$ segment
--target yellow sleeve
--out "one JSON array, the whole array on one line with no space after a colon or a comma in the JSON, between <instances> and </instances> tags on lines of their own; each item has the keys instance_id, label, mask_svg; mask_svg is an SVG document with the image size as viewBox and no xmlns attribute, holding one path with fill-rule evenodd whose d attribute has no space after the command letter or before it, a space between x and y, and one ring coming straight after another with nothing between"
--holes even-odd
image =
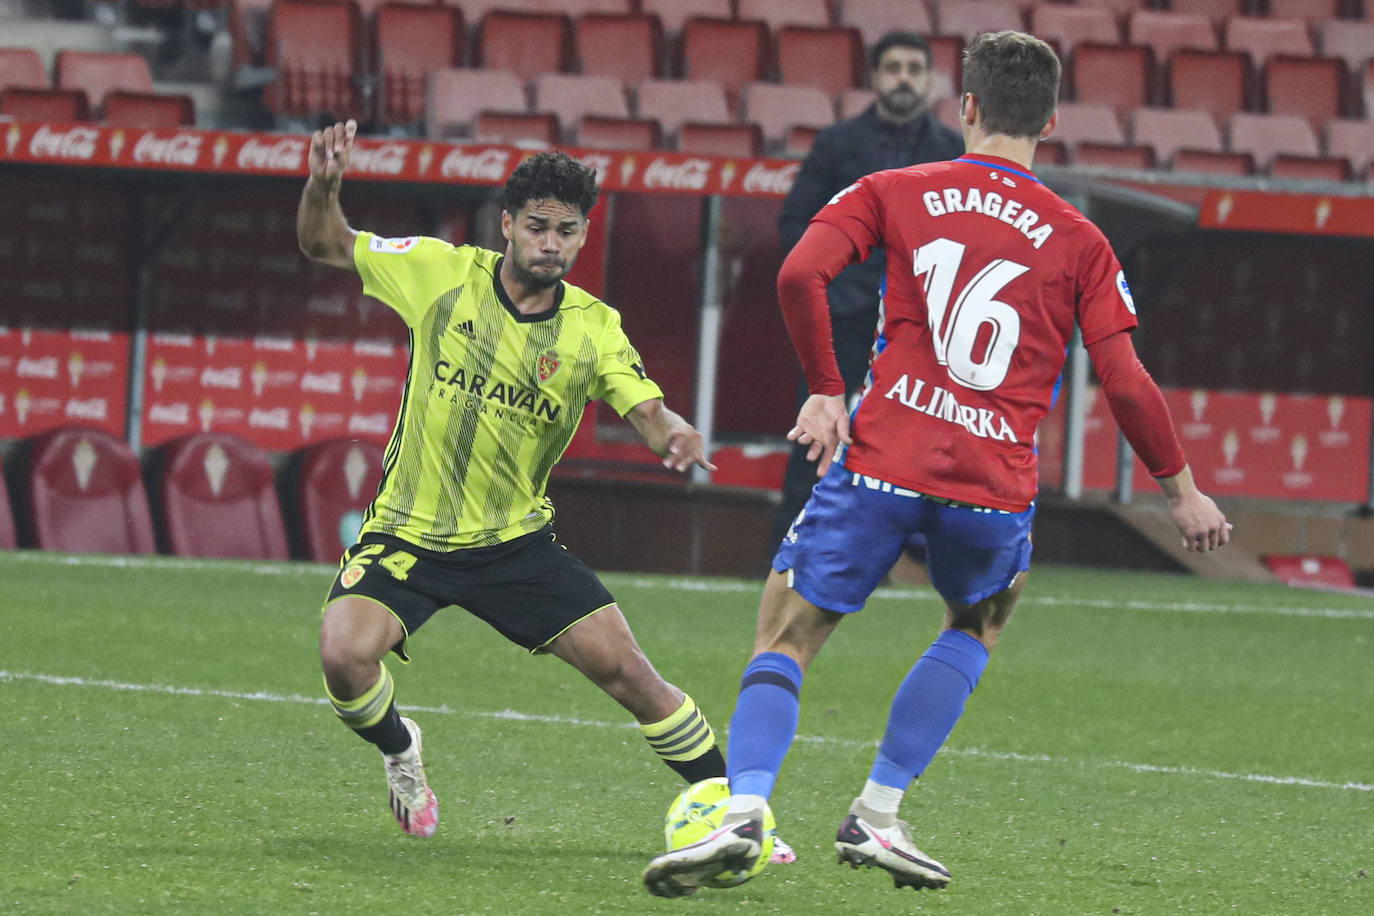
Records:
<instances>
[{"instance_id":1,"label":"yellow sleeve","mask_svg":"<svg viewBox=\"0 0 1374 916\"><path fill-rule=\"evenodd\" d=\"M622 328L619 312L606 306L608 318L602 332L598 348L599 358L598 372L592 391L592 399L603 399L622 417L640 403L664 396L661 388L647 376L642 357L630 342Z\"/></svg>"},{"instance_id":2,"label":"yellow sleeve","mask_svg":"<svg viewBox=\"0 0 1374 916\"><path fill-rule=\"evenodd\" d=\"M363 281L363 292L390 306L411 326L416 325L434 297L428 294L434 278L441 275L443 259L454 251L454 246L440 239L422 237L386 238L361 230L356 236L353 253L355 266Z\"/></svg>"}]
</instances>

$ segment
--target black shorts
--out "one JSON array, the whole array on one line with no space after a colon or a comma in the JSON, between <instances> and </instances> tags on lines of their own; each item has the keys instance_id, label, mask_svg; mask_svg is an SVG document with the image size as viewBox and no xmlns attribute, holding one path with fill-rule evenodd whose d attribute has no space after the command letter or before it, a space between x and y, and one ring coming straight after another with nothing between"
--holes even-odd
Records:
<instances>
[{"instance_id":1,"label":"black shorts","mask_svg":"<svg viewBox=\"0 0 1374 916\"><path fill-rule=\"evenodd\" d=\"M551 526L496 546L441 552L427 550L390 535L367 533L345 553L324 607L343 597L363 597L377 602L394 614L407 634L391 650L407 661L406 640L441 607L456 604L489 624L509 640L533 652L539 652L574 623L614 603L613 597L590 568L556 541Z\"/></svg>"}]
</instances>

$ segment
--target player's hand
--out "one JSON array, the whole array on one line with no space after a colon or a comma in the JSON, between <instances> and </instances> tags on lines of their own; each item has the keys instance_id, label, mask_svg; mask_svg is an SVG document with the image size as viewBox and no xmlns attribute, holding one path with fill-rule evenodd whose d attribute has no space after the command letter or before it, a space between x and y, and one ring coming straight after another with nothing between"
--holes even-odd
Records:
<instances>
[{"instance_id":1,"label":"player's hand","mask_svg":"<svg viewBox=\"0 0 1374 916\"><path fill-rule=\"evenodd\" d=\"M694 427L684 424L670 430L667 436L663 465L667 468L680 472L686 472L694 466L698 466L708 471L717 471L717 466L710 462L705 453L703 436Z\"/></svg>"},{"instance_id":2,"label":"player's hand","mask_svg":"<svg viewBox=\"0 0 1374 916\"><path fill-rule=\"evenodd\" d=\"M1184 548L1191 551L1208 552L1226 544L1231 540L1232 524L1226 521L1225 517L1212 499L1194 489L1168 501L1170 514L1180 532Z\"/></svg>"},{"instance_id":3,"label":"player's hand","mask_svg":"<svg viewBox=\"0 0 1374 916\"><path fill-rule=\"evenodd\" d=\"M818 461L817 476L824 477L831 467L838 445L851 445L848 414L844 397L837 395L831 396L812 394L804 403L800 411L795 425L787 435L788 440L810 446L806 456L808 461Z\"/></svg>"},{"instance_id":4,"label":"player's hand","mask_svg":"<svg viewBox=\"0 0 1374 916\"><path fill-rule=\"evenodd\" d=\"M310 176L332 190L339 186L348 164L357 130L357 122L350 118L347 122L335 124L313 133L309 153Z\"/></svg>"}]
</instances>

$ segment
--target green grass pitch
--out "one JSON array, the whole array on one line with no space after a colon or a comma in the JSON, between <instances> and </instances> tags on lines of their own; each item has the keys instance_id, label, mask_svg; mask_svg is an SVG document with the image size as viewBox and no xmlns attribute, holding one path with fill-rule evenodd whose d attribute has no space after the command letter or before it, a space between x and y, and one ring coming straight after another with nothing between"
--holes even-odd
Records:
<instances>
[{"instance_id":1,"label":"green grass pitch","mask_svg":"<svg viewBox=\"0 0 1374 916\"><path fill-rule=\"evenodd\" d=\"M444 611L412 641L413 664L393 664L401 704L425 729L426 763L443 812L437 836L428 842L403 836L389 816L378 755L341 726L323 701L315 649L318 610L331 570L303 565L0 554L0 691L4 740L0 744L0 913L241 914L939 913L952 914L1374 914L1374 603L1367 598L1167 576L1039 567L959 727L904 805L920 845L954 873L947 891L897 892L883 872L838 867L831 844L838 821L864 781L895 685L938 630L941 606L928 589L884 590L836 633L805 682L799 735L772 800L782 835L799 850L799 864L771 867L747 886L670 901L648 897L638 875L662 844L662 816L679 787L617 706L556 658L531 658L458 610ZM752 637L758 582L606 575L644 647L664 675L692 693L724 737Z\"/></svg>"}]
</instances>

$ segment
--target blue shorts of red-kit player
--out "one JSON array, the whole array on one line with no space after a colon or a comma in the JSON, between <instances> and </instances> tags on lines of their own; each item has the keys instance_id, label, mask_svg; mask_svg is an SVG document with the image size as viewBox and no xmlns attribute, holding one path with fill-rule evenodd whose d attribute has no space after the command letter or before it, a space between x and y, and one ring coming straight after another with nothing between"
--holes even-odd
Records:
<instances>
[{"instance_id":1,"label":"blue shorts of red-kit player","mask_svg":"<svg viewBox=\"0 0 1374 916\"><path fill-rule=\"evenodd\" d=\"M858 611L892 567L912 533L925 535L927 568L933 587L947 602L973 604L1008 588L1018 574L1030 567L1033 504L1020 514L950 502L850 471L837 462L817 485L784 539L773 561L773 570L790 574L790 586L817 607L844 613Z\"/></svg>"}]
</instances>

